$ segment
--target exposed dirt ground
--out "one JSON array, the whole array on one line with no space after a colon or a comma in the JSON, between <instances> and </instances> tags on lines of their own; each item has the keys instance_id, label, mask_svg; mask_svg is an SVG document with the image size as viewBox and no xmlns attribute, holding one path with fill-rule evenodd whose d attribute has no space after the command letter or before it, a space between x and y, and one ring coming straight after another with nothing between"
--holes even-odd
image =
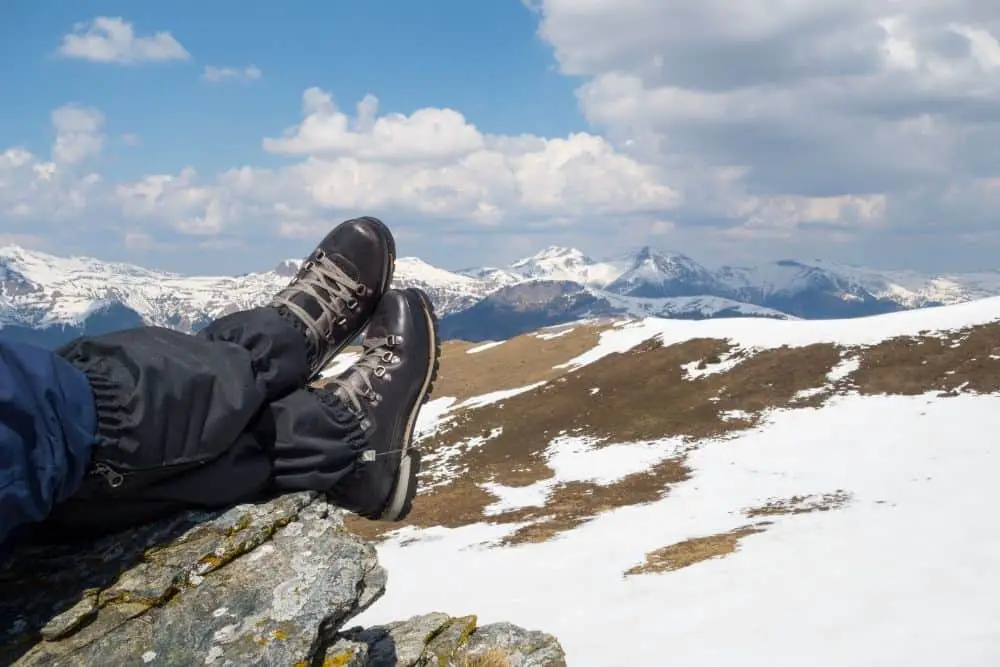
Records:
<instances>
[{"instance_id":1,"label":"exposed dirt ground","mask_svg":"<svg viewBox=\"0 0 1000 667\"><path fill-rule=\"evenodd\" d=\"M712 558L723 557L737 551L740 540L750 535L763 532L768 524L763 522L714 535L689 539L656 550L647 554L644 562L625 571L626 576L678 570Z\"/></svg>"},{"instance_id":2,"label":"exposed dirt ground","mask_svg":"<svg viewBox=\"0 0 1000 667\"><path fill-rule=\"evenodd\" d=\"M749 518L785 515L791 515L816 512L828 511L842 507L850 501L852 495L842 490L838 490L832 493L804 496L795 496L784 499L773 499L762 505L748 509L743 513Z\"/></svg>"}]
</instances>

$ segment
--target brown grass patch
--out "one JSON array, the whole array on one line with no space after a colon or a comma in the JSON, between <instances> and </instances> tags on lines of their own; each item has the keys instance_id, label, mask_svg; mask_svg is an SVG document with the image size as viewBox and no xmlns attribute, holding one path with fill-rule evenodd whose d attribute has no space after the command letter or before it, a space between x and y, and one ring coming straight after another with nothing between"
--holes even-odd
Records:
<instances>
[{"instance_id":1,"label":"brown grass patch","mask_svg":"<svg viewBox=\"0 0 1000 667\"><path fill-rule=\"evenodd\" d=\"M954 395L959 389L982 393L1000 392L1000 324L986 324L934 337L930 336L908 336L891 339L866 349L860 356L860 367L851 377L862 394L882 394L915 395L935 390Z\"/></svg>"},{"instance_id":2,"label":"brown grass patch","mask_svg":"<svg viewBox=\"0 0 1000 667\"><path fill-rule=\"evenodd\" d=\"M740 540L750 535L763 532L768 524L762 522L751 526L746 526L724 533L685 540L656 550L647 554L644 562L625 571L625 577L641 574L675 571L709 559L723 557L737 551Z\"/></svg>"},{"instance_id":3,"label":"brown grass patch","mask_svg":"<svg viewBox=\"0 0 1000 667\"><path fill-rule=\"evenodd\" d=\"M731 370L689 379L680 367L693 362L699 369L721 361L735 352L724 340L696 339L665 347L654 338L623 354L613 354L579 370L553 372L551 367L581 354L598 341L599 325L545 341L528 334L478 354L466 355L469 343L456 343L446 350L439 396L454 395L462 398L548 379L547 384L498 403L464 411L420 447L429 454L501 428L500 434L478 447L468 448L452 459L460 474L444 485L421 492L407 521L392 525L349 519L351 527L372 540L401 525L457 527L486 520L501 523L529 523L504 540L505 545L541 541L575 527L606 510L655 500L688 475L681 458L608 485L577 483L556 485L544 508L525 508L486 518L482 510L497 499L479 486L485 482L521 487L552 476L543 455L550 442L559 434L589 436L598 444L655 440L670 436L693 439L723 436L753 427L768 408L821 406L831 395L850 389L866 394L918 394L930 391L1000 392L1000 323L968 328L940 338L932 336L899 337L867 348L852 348L860 366L848 379L828 388L826 374L841 361L842 349L830 344L768 350L746 356ZM830 495L779 500L746 511L750 517L828 510L843 504L848 497ZM826 387L804 396L799 392ZM515 363L522 353L524 364Z\"/></svg>"},{"instance_id":4,"label":"brown grass patch","mask_svg":"<svg viewBox=\"0 0 1000 667\"><path fill-rule=\"evenodd\" d=\"M816 495L794 496L783 499L773 499L762 505L744 510L745 517L753 518L766 516L789 515L828 511L845 506L851 500L851 495L843 490L838 490L831 493Z\"/></svg>"},{"instance_id":5,"label":"brown grass patch","mask_svg":"<svg viewBox=\"0 0 1000 667\"><path fill-rule=\"evenodd\" d=\"M544 507L531 507L510 511L491 519L499 523L529 523L502 540L501 545L511 545L546 541L552 537L576 527L588 521L598 514L613 509L656 501L660 499L670 486L688 479L691 471L685 464L684 457L667 459L644 471L631 474L612 484L603 485L587 482L573 482L556 485Z\"/></svg>"},{"instance_id":6,"label":"brown grass patch","mask_svg":"<svg viewBox=\"0 0 1000 667\"><path fill-rule=\"evenodd\" d=\"M670 436L694 438L717 436L751 427L763 409L791 404L797 391L822 385L831 367L840 360L839 350L830 344L772 350L750 356L730 371L687 380L680 366L705 359L719 358L731 351L726 341L697 339L666 347L651 340L623 354L613 354L521 395L459 414L451 425L420 444L428 454L475 437L486 437L498 427L503 431L480 447L470 448L451 461L461 472L453 482L420 494L408 519L401 524L373 526L353 519L350 526L372 539L402 525L455 527L483 521L483 509L496 499L478 485L488 481L509 486L527 485L553 476L542 455L553 438L560 434L585 435L602 442L629 442L655 440ZM675 460L604 487L594 484L566 484L555 489L545 509L529 508L487 518L496 522L538 521L536 526L521 528L509 542L537 541L577 525L604 510L657 500L670 484L686 477L678 472L684 464ZM733 419L726 414L734 410L746 411L749 417ZM566 340L572 333L550 342Z\"/></svg>"},{"instance_id":7,"label":"brown grass patch","mask_svg":"<svg viewBox=\"0 0 1000 667\"><path fill-rule=\"evenodd\" d=\"M496 391L526 386L564 374L566 370L552 367L570 360L592 348L598 343L600 333L609 328L609 324L596 323L574 327L572 331L552 339L542 339L533 334L522 335L485 350L471 354L467 351L481 345L464 342L450 341L443 344L440 374L434 390L434 397L454 397L461 400Z\"/></svg>"}]
</instances>

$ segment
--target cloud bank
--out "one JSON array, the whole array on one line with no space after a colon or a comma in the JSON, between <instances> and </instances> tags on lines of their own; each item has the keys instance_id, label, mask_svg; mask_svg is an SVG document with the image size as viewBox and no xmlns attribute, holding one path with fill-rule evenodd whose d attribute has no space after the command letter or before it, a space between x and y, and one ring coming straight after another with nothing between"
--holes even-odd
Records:
<instances>
[{"instance_id":1,"label":"cloud bank","mask_svg":"<svg viewBox=\"0 0 1000 667\"><path fill-rule=\"evenodd\" d=\"M559 137L485 134L458 109L424 108L402 113L383 111L372 94L344 109L330 91L312 87L302 93L301 116L286 128L262 128L261 151L287 161L282 167L239 166L218 174L200 174L192 167L126 182L108 183L99 174L105 120L99 110L69 106L52 113L54 140L50 156L38 156L13 146L0 155L0 218L18 234L34 224L86 216L144 240L179 232L198 244L228 234L314 236L339 217L369 212L442 234L498 229L514 240L524 234L573 236L596 250L655 234L657 243L696 253L756 253L768 248L830 256L839 247L865 261L895 255L911 262L964 248L983 257L1000 249L1000 41L1000 16L973 0L874 0L865 3L819 0L538 0L529 3L560 71L583 81L575 94L592 131ZM139 37L123 20L103 18L75 29L59 48L62 55L118 64L191 57L167 31ZM253 80L261 75L256 68L205 67L206 81Z\"/></svg>"}]
</instances>

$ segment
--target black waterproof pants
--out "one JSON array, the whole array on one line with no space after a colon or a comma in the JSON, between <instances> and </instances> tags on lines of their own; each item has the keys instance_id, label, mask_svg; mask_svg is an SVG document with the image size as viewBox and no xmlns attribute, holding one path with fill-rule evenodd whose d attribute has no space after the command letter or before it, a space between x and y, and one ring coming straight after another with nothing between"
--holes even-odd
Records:
<instances>
[{"instance_id":1,"label":"black waterproof pants","mask_svg":"<svg viewBox=\"0 0 1000 667\"><path fill-rule=\"evenodd\" d=\"M306 340L298 328L272 308L256 308L222 317L194 336L159 327L144 327L74 340L58 353L85 374L93 390L97 416L97 432L90 470L76 494L60 504L40 527L40 539L83 537L106 533L153 520L182 509L224 507L277 491L308 490L327 491L352 471L365 440L356 419L328 393L304 388L308 373Z\"/></svg>"}]
</instances>

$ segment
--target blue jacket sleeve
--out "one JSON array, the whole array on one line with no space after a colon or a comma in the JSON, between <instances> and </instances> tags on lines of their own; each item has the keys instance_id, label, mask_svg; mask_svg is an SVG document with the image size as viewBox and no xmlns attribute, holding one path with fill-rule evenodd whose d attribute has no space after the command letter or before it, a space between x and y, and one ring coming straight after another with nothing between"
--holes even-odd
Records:
<instances>
[{"instance_id":1,"label":"blue jacket sleeve","mask_svg":"<svg viewBox=\"0 0 1000 667\"><path fill-rule=\"evenodd\" d=\"M0 545L4 542L15 527L44 519L55 504L67 498L75 492L83 478L96 436L97 418L90 384L83 373L52 351L25 344L0 342Z\"/></svg>"}]
</instances>

